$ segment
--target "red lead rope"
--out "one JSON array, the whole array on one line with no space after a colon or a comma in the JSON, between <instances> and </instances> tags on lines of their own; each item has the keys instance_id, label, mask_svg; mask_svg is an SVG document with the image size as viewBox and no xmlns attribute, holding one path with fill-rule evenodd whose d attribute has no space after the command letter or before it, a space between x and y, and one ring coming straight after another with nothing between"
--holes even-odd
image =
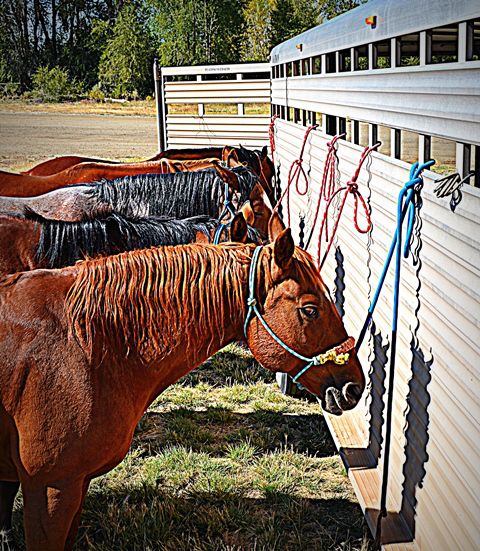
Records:
<instances>
[{"instance_id":1,"label":"red lead rope","mask_svg":"<svg viewBox=\"0 0 480 551\"><path fill-rule=\"evenodd\" d=\"M270 144L270 149L272 157L272 162L274 159L274 153L276 149L275 138L275 122L278 117L279 119L279 115L274 115L271 120L268 131Z\"/></svg>"},{"instance_id":2,"label":"red lead rope","mask_svg":"<svg viewBox=\"0 0 480 551\"><path fill-rule=\"evenodd\" d=\"M319 126L315 124L308 127L305 134L299 156L292 164L289 171L287 185L285 190L274 208L274 212L277 211L286 194L287 197L287 225L290 226L290 187L293 181L295 181L296 190L299 195L303 197L307 193L309 188L307 175L303 167L303 156L307 140L310 132ZM300 190L300 176L302 176L304 181L304 191Z\"/></svg>"},{"instance_id":3,"label":"red lead rope","mask_svg":"<svg viewBox=\"0 0 480 551\"><path fill-rule=\"evenodd\" d=\"M336 144L339 139L345 136L345 134L334 135L331 141L327 143L327 153L325 161L321 185L318 198L316 211L311 228L310 234L306 243L305 249L308 249L315 229L322 201L323 200L328 202L334 191L335 185L336 165L337 161L336 150Z\"/></svg>"},{"instance_id":4,"label":"red lead rope","mask_svg":"<svg viewBox=\"0 0 480 551\"><path fill-rule=\"evenodd\" d=\"M363 164L372 151L376 150L381 144L377 143L370 147L366 147L362 153L357 168L353 177L348 181L346 185L340 188L329 197L324 213L318 243L318 250L319 268L321 270L325 262L333 242L347 198L351 193L354 198L354 213L353 220L355 228L358 232L364 234L369 232L372 226L370 215L365 201L358 188L357 180ZM334 198L342 192L344 192L330 238L328 232L328 212ZM358 211L359 203L362 205L367 223L365 228L361 228L358 221ZM322 258L321 255L322 237L325 231L325 240L328 244L327 248Z\"/></svg>"}]
</instances>

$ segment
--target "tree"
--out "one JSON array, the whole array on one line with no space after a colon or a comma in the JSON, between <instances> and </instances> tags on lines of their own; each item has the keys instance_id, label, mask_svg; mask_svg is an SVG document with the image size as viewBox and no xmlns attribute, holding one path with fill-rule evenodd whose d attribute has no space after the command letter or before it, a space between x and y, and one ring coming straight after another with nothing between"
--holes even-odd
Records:
<instances>
[{"instance_id":1,"label":"tree","mask_svg":"<svg viewBox=\"0 0 480 551\"><path fill-rule=\"evenodd\" d=\"M131 97L144 94L150 89L150 69L153 57L149 43L149 38L139 13L133 4L126 4L122 9L115 23L111 37L107 41L105 49L101 57L98 70L98 79L103 89L117 97Z\"/></svg>"},{"instance_id":2,"label":"tree","mask_svg":"<svg viewBox=\"0 0 480 551\"><path fill-rule=\"evenodd\" d=\"M240 61L240 44L243 24L241 0L158 0L151 4L150 28L154 38L157 51L161 65L189 65L234 62Z\"/></svg>"},{"instance_id":3,"label":"tree","mask_svg":"<svg viewBox=\"0 0 480 551\"><path fill-rule=\"evenodd\" d=\"M242 39L241 54L242 52L242 61L267 61L272 45L272 12L274 5L274 0L249 0L244 8L243 13L245 24L245 30Z\"/></svg>"}]
</instances>

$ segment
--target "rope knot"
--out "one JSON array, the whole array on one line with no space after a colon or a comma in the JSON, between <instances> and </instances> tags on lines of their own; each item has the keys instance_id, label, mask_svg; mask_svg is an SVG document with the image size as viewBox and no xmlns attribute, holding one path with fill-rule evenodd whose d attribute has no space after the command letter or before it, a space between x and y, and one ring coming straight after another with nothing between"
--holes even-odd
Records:
<instances>
[{"instance_id":1,"label":"rope knot","mask_svg":"<svg viewBox=\"0 0 480 551\"><path fill-rule=\"evenodd\" d=\"M346 186L348 190L348 192L353 193L359 192L358 191L358 185L356 181L352 179L348 182L347 182Z\"/></svg>"},{"instance_id":2,"label":"rope knot","mask_svg":"<svg viewBox=\"0 0 480 551\"><path fill-rule=\"evenodd\" d=\"M257 302L257 300L253 297L247 299L247 304L249 307L253 307L256 306Z\"/></svg>"}]
</instances>

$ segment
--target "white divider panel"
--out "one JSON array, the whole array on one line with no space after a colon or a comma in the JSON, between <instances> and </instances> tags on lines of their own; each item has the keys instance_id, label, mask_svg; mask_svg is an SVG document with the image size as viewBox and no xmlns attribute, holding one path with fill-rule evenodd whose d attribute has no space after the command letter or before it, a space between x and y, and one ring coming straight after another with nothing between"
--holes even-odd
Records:
<instances>
[{"instance_id":1,"label":"white divider panel","mask_svg":"<svg viewBox=\"0 0 480 551\"><path fill-rule=\"evenodd\" d=\"M257 115L248 113L250 104L270 104L270 65L265 63L187 67L166 67L161 69L162 95L165 116L164 125L166 148L235 145L241 145L252 148L259 148L268 144L268 126L270 121L269 108L267 113ZM171 108L172 104L195 104L195 114L178 114ZM220 104L225 106L225 110L219 114L208 114L208 104Z\"/></svg>"}]
</instances>

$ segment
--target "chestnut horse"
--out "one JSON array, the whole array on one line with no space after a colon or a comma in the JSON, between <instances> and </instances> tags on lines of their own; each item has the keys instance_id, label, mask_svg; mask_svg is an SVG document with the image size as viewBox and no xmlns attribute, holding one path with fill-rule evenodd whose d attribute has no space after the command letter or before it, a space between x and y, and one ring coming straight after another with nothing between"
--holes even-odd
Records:
<instances>
[{"instance_id":1,"label":"chestnut horse","mask_svg":"<svg viewBox=\"0 0 480 551\"><path fill-rule=\"evenodd\" d=\"M46 161L21 174L32 176L52 176L60 173L65 176L65 186L69 183L81 183L95 181L101 178L111 179L121 175L126 168L129 172L124 175L142 173L142 171L132 172L138 164L152 167L165 162L164 166L172 169L164 172L184 170L198 170L197 165L188 163L195 160L209 160L216 159L225 161L229 167L238 164L244 164L250 167L260 178L260 182L268 194L271 203L275 204L272 181L274 173L274 166L267 154L267 147L253 151L242 147L234 148L229 146L219 147L175 149L166 150L147 160L140 163L120 163L114 161L74 156L60 157ZM20 181L17 174L9 177L9 173L0 172L0 195L12 195L5 192L12 189L9 185L2 190L1 185L2 181L10 182L18 187ZM29 180L32 187L29 192L29 196L45 193L53 188L43 191L37 186L38 180ZM17 195L21 191L13 189ZM180 160L182 164L173 162ZM31 191L35 189L35 194Z\"/></svg>"},{"instance_id":2,"label":"chestnut horse","mask_svg":"<svg viewBox=\"0 0 480 551\"><path fill-rule=\"evenodd\" d=\"M114 213L106 217L78 222L68 222L44 219L33 213L28 213L27 217L0 215L0 278L8 274L40 268L59 268L72 265L77 261L88 257L105 256L126 251L156 246L176 245L197 242L210 243L219 224L217 219L201 216L181 220L165 218L128 219ZM260 234L246 223L243 211L234 216L230 224L226 225L221 234L221 241L261 243Z\"/></svg>"},{"instance_id":3,"label":"chestnut horse","mask_svg":"<svg viewBox=\"0 0 480 551\"><path fill-rule=\"evenodd\" d=\"M0 479L0 529L10 527L13 499L20 483L23 487L25 539L28 551L56 551L71 549L79 523L82 505L91 479L111 470L126 456L133 437L134 429L147 407L161 392L227 344L245 337L254 356L266 369L300 375L301 383L321 399L325 410L338 414L355 406L364 390L365 379L354 349L340 364L330 353L332 348L348 340L345 329L311 256L294 245L289 228L279 233L272 244L259 249L251 245L188 245L140 250L83 262L58 270L36 270L6 277L0 288ZM320 353L324 363L305 370L305 362L286 350L286 343L305 359ZM256 317L246 319L247 300L257 312ZM284 344L269 336L265 323Z\"/></svg>"},{"instance_id":4,"label":"chestnut horse","mask_svg":"<svg viewBox=\"0 0 480 551\"><path fill-rule=\"evenodd\" d=\"M103 179L110 180L131 175L144 174L164 174L187 171L197 171L209 168L218 163L218 159L208 159L181 161L162 159L158 161L123 164L97 163L81 163L57 173L47 176L38 176L0 171L0 195L15 197L29 197L43 194L68 185L95 182Z\"/></svg>"}]
</instances>

